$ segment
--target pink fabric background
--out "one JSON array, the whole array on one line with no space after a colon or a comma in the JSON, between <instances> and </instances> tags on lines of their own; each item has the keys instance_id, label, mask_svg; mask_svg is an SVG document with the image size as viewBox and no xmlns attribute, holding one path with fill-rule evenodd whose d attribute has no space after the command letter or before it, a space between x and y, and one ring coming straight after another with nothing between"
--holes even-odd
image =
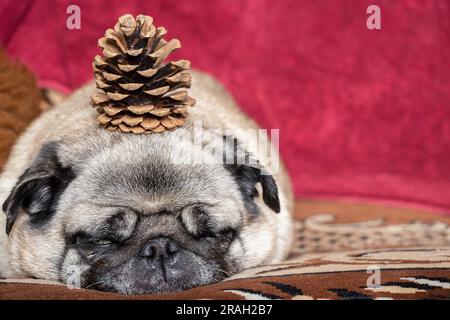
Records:
<instances>
[{"instance_id":1,"label":"pink fabric background","mask_svg":"<svg viewBox=\"0 0 450 320\"><path fill-rule=\"evenodd\" d=\"M164 25L169 31L168 38L178 37L184 46L174 56L190 58L194 67L211 73L221 80L247 112L266 128L280 128L282 154L292 177L297 197L312 197L369 199L423 206L450 213L450 0L370 1L247 0L243 1L216 0L68 1L32 1L1 0L0 5L0 41L10 54L24 61L38 75L41 84L70 92L92 78L91 60L99 51L95 44L106 28L113 26L118 16L128 12L134 14L144 13L153 16L157 25ZM66 9L69 4L78 4L81 8L82 30L69 31L65 26ZM371 4L378 4L382 11L382 30L367 30L366 25L366 8Z\"/></svg>"}]
</instances>

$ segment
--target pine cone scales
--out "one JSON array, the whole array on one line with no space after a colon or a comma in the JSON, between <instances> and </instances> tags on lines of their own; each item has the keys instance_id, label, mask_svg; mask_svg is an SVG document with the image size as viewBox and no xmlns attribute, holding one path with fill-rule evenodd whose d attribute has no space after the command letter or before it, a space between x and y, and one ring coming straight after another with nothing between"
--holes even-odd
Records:
<instances>
[{"instance_id":1,"label":"pine cone scales","mask_svg":"<svg viewBox=\"0 0 450 320\"><path fill-rule=\"evenodd\" d=\"M183 125L188 114L187 109L195 104L195 100L189 96L187 90L182 90L191 86L190 62L186 60L173 61L163 64L166 57L173 51L180 48L180 42L174 38L168 42L162 38L167 32L162 26L157 28L152 24L153 20L150 16L139 15L135 18L131 15L127 14L119 18L114 30L109 29L105 32L105 36L99 40L99 45L103 50L103 56L96 56L93 63L96 85L99 90L92 97L92 104L99 113L98 120L101 126L112 131L132 132L138 134L142 133L161 132L174 129Z\"/></svg>"}]
</instances>

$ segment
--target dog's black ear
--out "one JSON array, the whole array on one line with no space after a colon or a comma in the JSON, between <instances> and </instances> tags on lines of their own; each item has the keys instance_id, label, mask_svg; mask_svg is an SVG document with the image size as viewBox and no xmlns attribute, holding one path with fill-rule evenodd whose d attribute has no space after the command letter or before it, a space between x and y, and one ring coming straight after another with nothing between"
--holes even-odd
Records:
<instances>
[{"instance_id":1,"label":"dog's black ear","mask_svg":"<svg viewBox=\"0 0 450 320\"><path fill-rule=\"evenodd\" d=\"M270 175L261 168L243 164L245 165L237 165L234 169L234 176L237 183L246 203L252 201L252 210L253 212L256 206L254 208L254 199L258 194L256 187L256 185L259 181L262 187L262 196L264 203L271 208L274 212L279 213L280 211L280 204L278 194L278 189L275 181L272 175Z\"/></svg>"},{"instance_id":2,"label":"dog's black ear","mask_svg":"<svg viewBox=\"0 0 450 320\"><path fill-rule=\"evenodd\" d=\"M255 184L260 183L262 187L262 197L265 204L271 208L274 212L279 213L280 211L280 205L277 185L272 175L269 174L259 163L259 162L253 159L250 154L239 146L237 139L228 136L224 136L224 161L226 169L231 173L237 183L245 204L247 208L250 212L257 213L258 209L254 201L255 197L259 195ZM233 152L232 156L230 156L229 152ZM232 163L230 163L229 159L233 159Z\"/></svg>"},{"instance_id":3,"label":"dog's black ear","mask_svg":"<svg viewBox=\"0 0 450 320\"><path fill-rule=\"evenodd\" d=\"M31 223L43 223L54 213L57 202L61 194L68 185L75 177L74 173L70 167L63 167L58 160L56 143L52 142L43 146L31 165L20 177L18 181L8 197L1 207L6 216L6 232L8 236L22 208L29 214Z\"/></svg>"}]
</instances>

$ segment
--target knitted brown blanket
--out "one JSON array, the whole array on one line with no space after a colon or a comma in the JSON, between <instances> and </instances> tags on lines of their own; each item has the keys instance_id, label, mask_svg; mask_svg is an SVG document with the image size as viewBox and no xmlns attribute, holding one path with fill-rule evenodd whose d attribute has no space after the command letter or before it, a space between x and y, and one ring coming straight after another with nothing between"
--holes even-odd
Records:
<instances>
[{"instance_id":1,"label":"knitted brown blanket","mask_svg":"<svg viewBox=\"0 0 450 320\"><path fill-rule=\"evenodd\" d=\"M2 168L14 143L18 137L25 129L30 122L41 112L40 105L42 99L41 92L37 87L34 75L23 65L17 62L11 61L4 52L0 50L0 169Z\"/></svg>"}]
</instances>

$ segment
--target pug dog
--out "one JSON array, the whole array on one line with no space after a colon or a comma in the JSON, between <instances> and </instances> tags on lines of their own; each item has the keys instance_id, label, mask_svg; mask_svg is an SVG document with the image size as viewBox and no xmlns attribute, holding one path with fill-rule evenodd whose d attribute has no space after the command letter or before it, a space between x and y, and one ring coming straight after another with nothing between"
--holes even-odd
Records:
<instances>
[{"instance_id":1,"label":"pug dog","mask_svg":"<svg viewBox=\"0 0 450 320\"><path fill-rule=\"evenodd\" d=\"M289 179L274 147L265 134L249 140L249 132L258 132L256 124L241 112L233 99L219 83L208 75L193 70L191 94L198 102L191 110L187 123L179 129L158 134L138 135L107 131L98 125L96 112L90 105L90 98L96 86L89 83L59 105L41 115L18 140L0 179L0 198L4 214L0 220L0 275L4 277L49 279L67 283L78 273L80 287L127 294L173 292L220 281L244 269L281 261L289 254L292 240L292 197ZM257 147L262 142L268 145L271 155Z\"/></svg>"}]
</instances>

